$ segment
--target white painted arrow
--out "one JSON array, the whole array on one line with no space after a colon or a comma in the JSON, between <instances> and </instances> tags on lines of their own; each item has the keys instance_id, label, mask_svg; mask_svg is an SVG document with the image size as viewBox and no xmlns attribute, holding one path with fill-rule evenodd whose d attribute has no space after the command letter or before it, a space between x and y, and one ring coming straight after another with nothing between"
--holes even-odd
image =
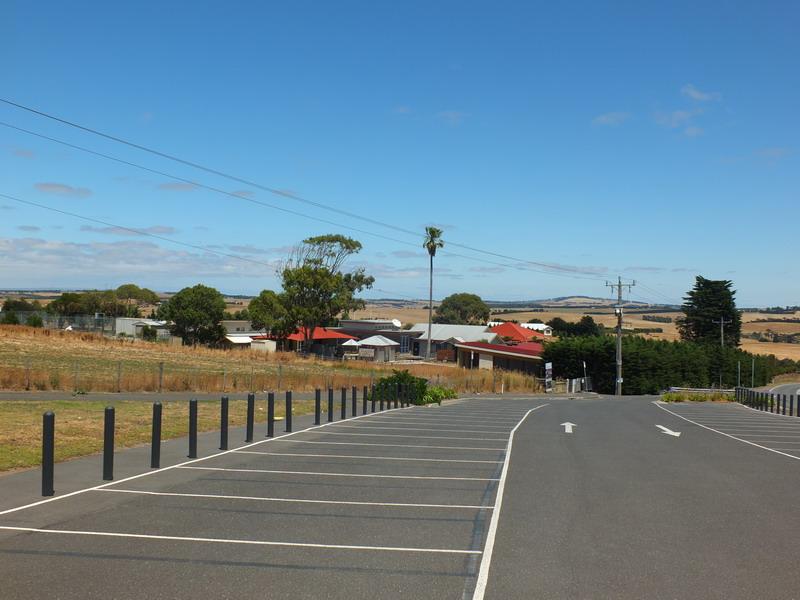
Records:
<instances>
[{"instance_id":1,"label":"white painted arrow","mask_svg":"<svg viewBox=\"0 0 800 600\"><path fill-rule=\"evenodd\" d=\"M569 434L573 433L573 427L577 427L577 425L569 422L566 422L561 424L565 429L565 433L569 433Z\"/></svg>"},{"instance_id":2,"label":"white painted arrow","mask_svg":"<svg viewBox=\"0 0 800 600\"><path fill-rule=\"evenodd\" d=\"M656 425L656 427L660 429L663 433L676 437L679 437L682 433L680 432L673 431L661 425Z\"/></svg>"}]
</instances>

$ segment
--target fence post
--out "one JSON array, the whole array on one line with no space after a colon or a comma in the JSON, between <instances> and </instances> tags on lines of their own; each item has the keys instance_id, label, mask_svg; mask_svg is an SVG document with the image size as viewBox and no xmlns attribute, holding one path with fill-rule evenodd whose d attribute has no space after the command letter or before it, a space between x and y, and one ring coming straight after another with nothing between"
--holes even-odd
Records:
<instances>
[{"instance_id":1,"label":"fence post","mask_svg":"<svg viewBox=\"0 0 800 600\"><path fill-rule=\"evenodd\" d=\"M55 414L50 411L43 413L42 454L42 496L54 496L54 444L55 422Z\"/></svg>"},{"instance_id":2,"label":"fence post","mask_svg":"<svg viewBox=\"0 0 800 600\"><path fill-rule=\"evenodd\" d=\"M400 392L400 385L398 382L395 386L394 393L394 404L393 406L396 410L398 407Z\"/></svg>"},{"instance_id":3,"label":"fence post","mask_svg":"<svg viewBox=\"0 0 800 600\"><path fill-rule=\"evenodd\" d=\"M367 414L368 391L368 389L367 385L363 386L362 408L362 414Z\"/></svg>"},{"instance_id":4,"label":"fence post","mask_svg":"<svg viewBox=\"0 0 800 600\"><path fill-rule=\"evenodd\" d=\"M197 458L197 400L192 398L189 402L189 451L188 458Z\"/></svg>"},{"instance_id":5,"label":"fence post","mask_svg":"<svg viewBox=\"0 0 800 600\"><path fill-rule=\"evenodd\" d=\"M351 416L353 417L357 416L357 387L352 385L351 394L351 412L352 412Z\"/></svg>"},{"instance_id":6,"label":"fence post","mask_svg":"<svg viewBox=\"0 0 800 600\"><path fill-rule=\"evenodd\" d=\"M286 391L285 400L285 431L288 433L292 432L292 391Z\"/></svg>"},{"instance_id":7,"label":"fence post","mask_svg":"<svg viewBox=\"0 0 800 600\"><path fill-rule=\"evenodd\" d=\"M103 459L103 480L109 481L113 479L114 445L115 421L115 407L107 406L104 412L104 436Z\"/></svg>"},{"instance_id":8,"label":"fence post","mask_svg":"<svg viewBox=\"0 0 800 600\"><path fill-rule=\"evenodd\" d=\"M151 468L160 468L161 427L162 421L162 404L159 402L154 402L152 410L152 424L151 447Z\"/></svg>"},{"instance_id":9,"label":"fence post","mask_svg":"<svg viewBox=\"0 0 800 600\"><path fill-rule=\"evenodd\" d=\"M229 398L226 396L222 396L220 403L220 450L228 450L228 438L229 404Z\"/></svg>"},{"instance_id":10,"label":"fence post","mask_svg":"<svg viewBox=\"0 0 800 600\"><path fill-rule=\"evenodd\" d=\"M318 387L315 391L315 417L314 424L319 426L321 417L321 391Z\"/></svg>"},{"instance_id":11,"label":"fence post","mask_svg":"<svg viewBox=\"0 0 800 600\"><path fill-rule=\"evenodd\" d=\"M223 369L223 373L222 390L220 391L225 392L226 390L226 378L227 374L225 369Z\"/></svg>"},{"instance_id":12,"label":"fence post","mask_svg":"<svg viewBox=\"0 0 800 600\"><path fill-rule=\"evenodd\" d=\"M274 437L275 404L274 402L275 398L274 392L269 392L267 402L267 437Z\"/></svg>"},{"instance_id":13,"label":"fence post","mask_svg":"<svg viewBox=\"0 0 800 600\"><path fill-rule=\"evenodd\" d=\"M784 393L782 396L782 415L786 416L786 396Z\"/></svg>"},{"instance_id":14,"label":"fence post","mask_svg":"<svg viewBox=\"0 0 800 600\"><path fill-rule=\"evenodd\" d=\"M789 396L789 416L794 416L794 396L793 394Z\"/></svg>"},{"instance_id":15,"label":"fence post","mask_svg":"<svg viewBox=\"0 0 800 600\"><path fill-rule=\"evenodd\" d=\"M333 408L334 400L333 396L334 392L332 387L328 387L327 411L327 421L332 423L333 419Z\"/></svg>"},{"instance_id":16,"label":"fence post","mask_svg":"<svg viewBox=\"0 0 800 600\"><path fill-rule=\"evenodd\" d=\"M160 363L159 361L159 375L158 392L162 394L163 388L164 363L162 360Z\"/></svg>"},{"instance_id":17,"label":"fence post","mask_svg":"<svg viewBox=\"0 0 800 600\"><path fill-rule=\"evenodd\" d=\"M250 392L247 397L246 431L245 443L249 443L253 441L254 427L255 393Z\"/></svg>"},{"instance_id":18,"label":"fence post","mask_svg":"<svg viewBox=\"0 0 800 600\"><path fill-rule=\"evenodd\" d=\"M341 396L340 417L342 420L346 419L346 409L347 391L345 387L341 387Z\"/></svg>"}]
</instances>

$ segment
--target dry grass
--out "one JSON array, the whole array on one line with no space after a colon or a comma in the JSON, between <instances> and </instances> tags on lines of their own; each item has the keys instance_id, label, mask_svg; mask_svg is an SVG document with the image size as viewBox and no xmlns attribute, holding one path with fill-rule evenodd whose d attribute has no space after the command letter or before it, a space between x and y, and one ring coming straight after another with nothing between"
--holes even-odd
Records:
<instances>
[{"instance_id":1,"label":"dry grass","mask_svg":"<svg viewBox=\"0 0 800 600\"><path fill-rule=\"evenodd\" d=\"M42 413L52 410L56 415L56 460L61 461L102 451L104 407L110 405L116 408L115 420L116 428L115 444L119 449L150 443L152 406L149 402L135 401L101 401L65 400L41 402L20 400L0 402L0 471L5 471L36 466L41 463L41 439ZM188 402L168 402L163 404L162 423L162 439L170 439L188 435ZM198 401L198 430L211 431L219 429L219 403L215 401ZM246 401L231 399L229 409L230 426L243 426L246 420ZM313 411L313 403L308 401L294 401L293 414L306 414ZM256 410L256 423L266 422L264 402ZM283 402L276 402L276 416L283 417Z\"/></svg>"},{"instance_id":2,"label":"dry grass","mask_svg":"<svg viewBox=\"0 0 800 600\"><path fill-rule=\"evenodd\" d=\"M105 338L93 334L37 329L21 326L0 326L0 389L15 390L120 391L159 391L177 391L234 392L288 389L307 392L316 388L362 386L367 385L399 368L462 392L500 391L501 383L507 391L532 391L536 383L529 377L514 373L504 374L478 373L461 369L451 365L418 363L390 365L356 361L351 362L325 361L314 358L304 358L294 353L268 353L246 350L216 350Z\"/></svg>"}]
</instances>

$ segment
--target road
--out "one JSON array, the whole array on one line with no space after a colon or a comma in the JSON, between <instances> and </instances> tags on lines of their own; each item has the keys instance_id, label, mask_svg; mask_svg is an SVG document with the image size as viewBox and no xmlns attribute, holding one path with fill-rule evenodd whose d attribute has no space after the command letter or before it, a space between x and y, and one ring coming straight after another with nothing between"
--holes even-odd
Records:
<instances>
[{"instance_id":1,"label":"road","mask_svg":"<svg viewBox=\"0 0 800 600\"><path fill-rule=\"evenodd\" d=\"M782 384L774 386L767 390L771 393L783 395L793 395L797 396L800 395L800 383L790 383L786 384Z\"/></svg>"},{"instance_id":2,"label":"road","mask_svg":"<svg viewBox=\"0 0 800 600\"><path fill-rule=\"evenodd\" d=\"M4 598L180 598L211 597L423 599L638 598L799 598L800 588L795 567L800 514L791 508L800 498L800 419L761 413L735 404L655 404L652 397L573 399L507 398L462 400L442 407L402 409L326 425L185 464L177 455L166 469L19 510L0 510L0 574ZM23 474L0 478L0 501L6 490L26 481ZM15 508L37 500L34 489L24 501L16 489Z\"/></svg>"}]
</instances>

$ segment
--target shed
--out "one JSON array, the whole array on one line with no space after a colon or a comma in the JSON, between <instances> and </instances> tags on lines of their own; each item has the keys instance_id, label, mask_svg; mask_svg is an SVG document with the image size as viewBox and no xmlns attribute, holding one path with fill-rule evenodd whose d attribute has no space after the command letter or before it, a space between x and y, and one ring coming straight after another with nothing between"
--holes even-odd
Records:
<instances>
[{"instance_id":1,"label":"shed","mask_svg":"<svg viewBox=\"0 0 800 600\"><path fill-rule=\"evenodd\" d=\"M387 362L395 360L396 351L400 346L399 342L394 341L382 335L374 335L358 342L359 349L359 353L365 360L372 360L376 362Z\"/></svg>"}]
</instances>

